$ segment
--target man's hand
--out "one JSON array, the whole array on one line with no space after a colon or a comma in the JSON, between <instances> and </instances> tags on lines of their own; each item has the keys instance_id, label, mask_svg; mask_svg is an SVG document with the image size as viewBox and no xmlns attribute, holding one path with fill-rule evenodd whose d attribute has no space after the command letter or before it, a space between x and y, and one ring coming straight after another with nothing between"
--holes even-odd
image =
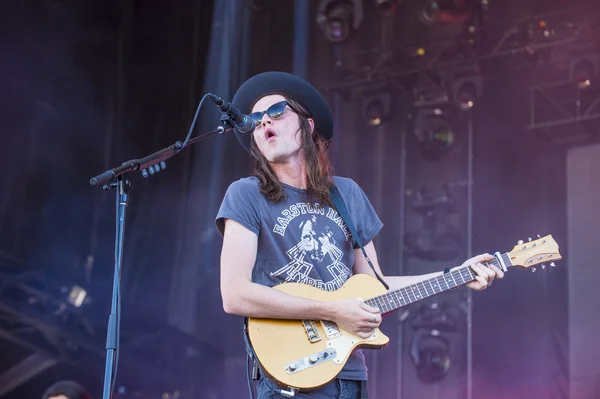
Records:
<instances>
[{"instance_id":1,"label":"man's hand","mask_svg":"<svg viewBox=\"0 0 600 399\"><path fill-rule=\"evenodd\" d=\"M344 329L363 338L367 338L372 335L373 331L380 325L382 318L379 309L368 305L362 299L347 299L334 302L332 302L332 320Z\"/></svg>"},{"instance_id":2,"label":"man's hand","mask_svg":"<svg viewBox=\"0 0 600 399\"><path fill-rule=\"evenodd\" d=\"M492 255L486 253L474 257L464 262L462 266L470 265L477 275L475 277L476 280L465 285L468 287L477 291L481 291L491 285L495 278L504 278L504 272L495 266L491 265L487 266L482 263L495 259Z\"/></svg>"}]
</instances>

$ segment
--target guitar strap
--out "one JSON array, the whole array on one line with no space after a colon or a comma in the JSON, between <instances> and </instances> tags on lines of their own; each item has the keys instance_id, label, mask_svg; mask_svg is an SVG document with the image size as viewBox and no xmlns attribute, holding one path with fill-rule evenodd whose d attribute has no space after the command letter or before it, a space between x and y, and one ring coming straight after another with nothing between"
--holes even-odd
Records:
<instances>
[{"instance_id":1,"label":"guitar strap","mask_svg":"<svg viewBox=\"0 0 600 399\"><path fill-rule=\"evenodd\" d=\"M375 269L363 246L362 242L350 217L346 207L345 203L339 190L335 184L330 188L330 198L338 212L346 224L357 245L359 246L363 254L369 265L373 271L378 280L382 283L387 290L389 290L389 286L385 282L379 275Z\"/></svg>"}]
</instances>

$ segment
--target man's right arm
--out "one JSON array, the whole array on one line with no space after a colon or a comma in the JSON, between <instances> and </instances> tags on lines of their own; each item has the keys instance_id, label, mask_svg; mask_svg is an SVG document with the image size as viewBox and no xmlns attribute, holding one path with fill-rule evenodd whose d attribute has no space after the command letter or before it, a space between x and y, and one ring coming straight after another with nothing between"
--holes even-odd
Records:
<instances>
[{"instance_id":1,"label":"man's right arm","mask_svg":"<svg viewBox=\"0 0 600 399\"><path fill-rule=\"evenodd\" d=\"M304 298L297 297L251 281L252 271L257 255L258 237L251 230L228 218L225 223L225 227L221 257L221 280L220 284L223 306L226 313L236 315L261 318L331 320L338 322L346 329L357 332L367 332L380 325L381 319L377 309L371 307L357 299L333 302L325 302ZM377 313L377 322L373 323L373 313Z\"/></svg>"}]
</instances>

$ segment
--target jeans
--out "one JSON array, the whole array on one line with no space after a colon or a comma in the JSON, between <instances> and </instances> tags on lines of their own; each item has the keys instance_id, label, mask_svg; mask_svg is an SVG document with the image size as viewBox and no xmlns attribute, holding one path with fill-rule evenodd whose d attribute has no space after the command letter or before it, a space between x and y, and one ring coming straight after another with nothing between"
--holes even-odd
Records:
<instances>
[{"instance_id":1,"label":"jeans","mask_svg":"<svg viewBox=\"0 0 600 399\"><path fill-rule=\"evenodd\" d=\"M362 381L339 379L336 378L329 383L322 387L309 392L297 392L293 398L331 399L367 399L367 381ZM274 399L287 398L279 393L281 389L274 382L267 378L261 377L258 383L257 390L257 399Z\"/></svg>"}]
</instances>

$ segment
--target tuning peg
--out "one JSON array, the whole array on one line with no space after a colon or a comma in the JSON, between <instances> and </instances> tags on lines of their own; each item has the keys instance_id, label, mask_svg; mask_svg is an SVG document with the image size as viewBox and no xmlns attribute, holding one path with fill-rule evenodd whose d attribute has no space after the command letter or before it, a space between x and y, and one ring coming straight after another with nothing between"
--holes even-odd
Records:
<instances>
[{"instance_id":1,"label":"tuning peg","mask_svg":"<svg viewBox=\"0 0 600 399\"><path fill-rule=\"evenodd\" d=\"M536 268L534 267L531 268L532 272L536 272Z\"/></svg>"},{"instance_id":2,"label":"tuning peg","mask_svg":"<svg viewBox=\"0 0 600 399\"><path fill-rule=\"evenodd\" d=\"M541 237L538 233L537 236L538 238L542 238Z\"/></svg>"},{"instance_id":3,"label":"tuning peg","mask_svg":"<svg viewBox=\"0 0 600 399\"><path fill-rule=\"evenodd\" d=\"M524 241L522 240L518 240L517 244L519 245L523 244Z\"/></svg>"},{"instance_id":4,"label":"tuning peg","mask_svg":"<svg viewBox=\"0 0 600 399\"><path fill-rule=\"evenodd\" d=\"M544 270L546 266L545 264L541 264L542 271L543 270Z\"/></svg>"},{"instance_id":5,"label":"tuning peg","mask_svg":"<svg viewBox=\"0 0 600 399\"><path fill-rule=\"evenodd\" d=\"M552 262L549 264L551 267L555 267L556 266L554 262Z\"/></svg>"},{"instance_id":6,"label":"tuning peg","mask_svg":"<svg viewBox=\"0 0 600 399\"><path fill-rule=\"evenodd\" d=\"M531 242L532 240L531 236L530 238L529 236L528 241Z\"/></svg>"}]
</instances>

